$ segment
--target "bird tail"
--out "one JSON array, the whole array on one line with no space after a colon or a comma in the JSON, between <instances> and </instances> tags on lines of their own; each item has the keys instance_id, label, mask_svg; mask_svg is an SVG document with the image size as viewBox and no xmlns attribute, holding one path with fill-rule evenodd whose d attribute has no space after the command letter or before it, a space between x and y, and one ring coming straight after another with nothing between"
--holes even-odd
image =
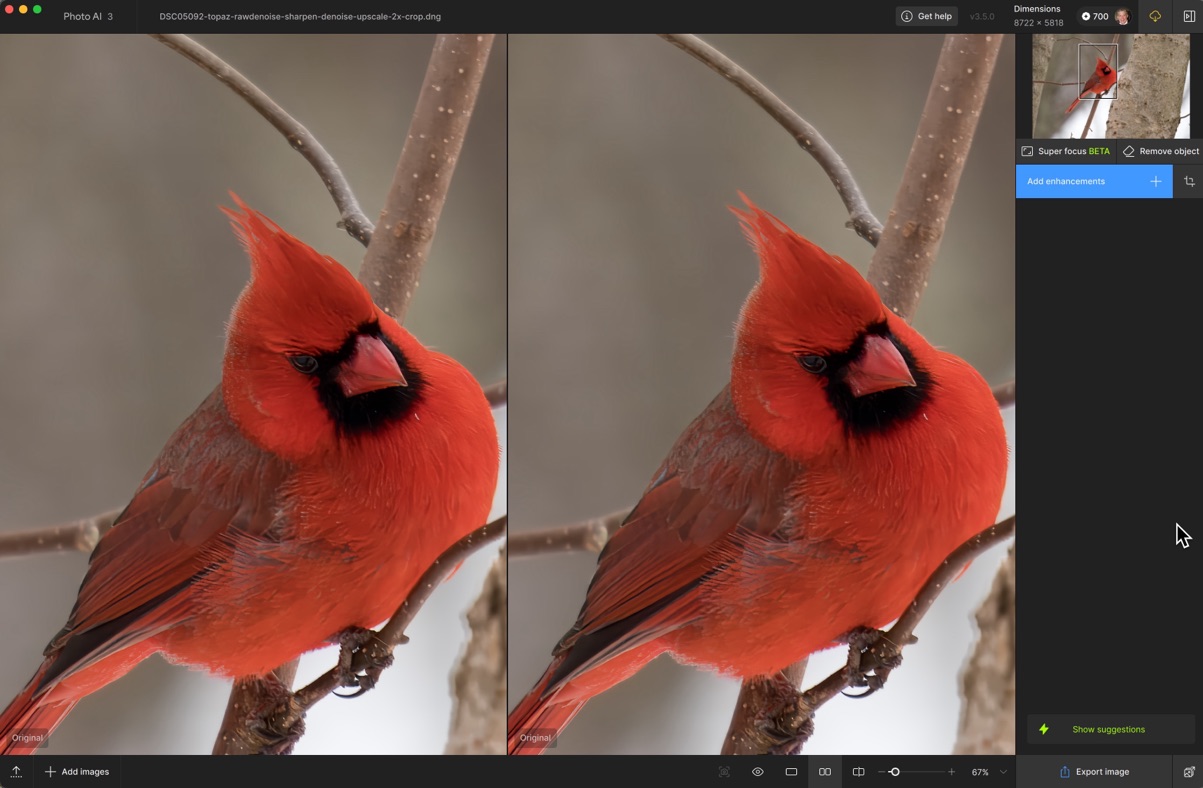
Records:
<instances>
[{"instance_id":1,"label":"bird tail","mask_svg":"<svg viewBox=\"0 0 1203 788\"><path fill-rule=\"evenodd\" d=\"M508 716L507 748L510 755L541 755L548 747L553 745L558 736L585 704L589 697L576 696L571 700L559 700L556 693L545 695L546 690L562 659L557 657L548 668L532 690L521 700Z\"/></svg>"},{"instance_id":2,"label":"bird tail","mask_svg":"<svg viewBox=\"0 0 1203 788\"><path fill-rule=\"evenodd\" d=\"M42 745L76 704L77 698L54 699L51 691L40 686L40 680L48 666L44 665L0 715L0 755L31 755Z\"/></svg>"}]
</instances>

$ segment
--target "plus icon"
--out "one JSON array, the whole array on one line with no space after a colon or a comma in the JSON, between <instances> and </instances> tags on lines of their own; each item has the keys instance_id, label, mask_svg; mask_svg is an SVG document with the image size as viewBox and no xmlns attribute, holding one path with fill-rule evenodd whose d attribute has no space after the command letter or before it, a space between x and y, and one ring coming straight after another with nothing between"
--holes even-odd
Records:
<instances>
[{"instance_id":1,"label":"plus icon","mask_svg":"<svg viewBox=\"0 0 1203 788\"><path fill-rule=\"evenodd\" d=\"M1162 181L1156 176L1149 182L1153 184L1156 189Z\"/></svg>"},{"instance_id":2,"label":"plus icon","mask_svg":"<svg viewBox=\"0 0 1203 788\"><path fill-rule=\"evenodd\" d=\"M52 778L55 773L52 766L46 770L46 774L47 773L49 778Z\"/></svg>"}]
</instances>

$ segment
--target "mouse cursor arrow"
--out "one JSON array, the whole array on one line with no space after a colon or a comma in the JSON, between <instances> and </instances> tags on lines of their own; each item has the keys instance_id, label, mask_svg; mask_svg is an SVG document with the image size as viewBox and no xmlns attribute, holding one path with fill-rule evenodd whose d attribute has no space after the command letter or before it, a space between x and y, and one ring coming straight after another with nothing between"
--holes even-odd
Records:
<instances>
[{"instance_id":1,"label":"mouse cursor arrow","mask_svg":"<svg viewBox=\"0 0 1203 788\"><path fill-rule=\"evenodd\" d=\"M1179 524L1176 523L1176 545L1180 546L1185 549L1190 547L1190 541L1193 537Z\"/></svg>"}]
</instances>

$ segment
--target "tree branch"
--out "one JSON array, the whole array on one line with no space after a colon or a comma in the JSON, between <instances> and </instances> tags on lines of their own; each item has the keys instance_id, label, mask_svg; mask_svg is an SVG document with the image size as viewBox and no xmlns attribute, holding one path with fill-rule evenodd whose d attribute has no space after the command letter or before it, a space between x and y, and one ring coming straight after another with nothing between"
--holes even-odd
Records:
<instances>
[{"instance_id":1,"label":"tree branch","mask_svg":"<svg viewBox=\"0 0 1203 788\"><path fill-rule=\"evenodd\" d=\"M1181 121L1181 109L1191 57L1190 35L1182 34L1137 34L1132 37L1131 49L1118 83L1116 97L1108 114L1105 136L1109 138L1174 138Z\"/></svg>"},{"instance_id":2,"label":"tree branch","mask_svg":"<svg viewBox=\"0 0 1203 788\"><path fill-rule=\"evenodd\" d=\"M945 39L900 187L866 277L877 289L884 303L909 322L927 285L975 132L1003 39L1002 35L948 35Z\"/></svg>"},{"instance_id":3,"label":"tree branch","mask_svg":"<svg viewBox=\"0 0 1203 788\"><path fill-rule=\"evenodd\" d=\"M1016 752L1016 664L1015 547L1013 543L995 579L991 591L976 613L978 642L962 673L961 694L964 700L957 738L952 754L1008 754Z\"/></svg>"},{"instance_id":4,"label":"tree branch","mask_svg":"<svg viewBox=\"0 0 1203 788\"><path fill-rule=\"evenodd\" d=\"M318 173L340 211L339 226L366 246L372 238L372 224L363 213L349 185L337 164L316 138L300 123L292 117L251 81L219 57L189 37L178 34L149 34L155 39L189 59L223 83L246 101L274 127L283 134L293 148L301 154Z\"/></svg>"},{"instance_id":5,"label":"tree branch","mask_svg":"<svg viewBox=\"0 0 1203 788\"><path fill-rule=\"evenodd\" d=\"M105 532L110 528L122 509L116 509L101 514L60 525L11 533L0 534L0 559L16 557L34 553L70 550L74 551L91 552Z\"/></svg>"},{"instance_id":6,"label":"tree branch","mask_svg":"<svg viewBox=\"0 0 1203 788\"><path fill-rule=\"evenodd\" d=\"M1042 98L1044 86L1048 76L1048 69L1051 61L1054 41L1054 36L1050 34L1036 34L1031 37L1032 41L1032 128L1030 132L1031 137L1036 138L1042 136L1036 132L1040 121L1039 110Z\"/></svg>"},{"instance_id":7,"label":"tree branch","mask_svg":"<svg viewBox=\"0 0 1203 788\"><path fill-rule=\"evenodd\" d=\"M582 550L599 554L613 533L631 512L631 507L602 516L572 524L510 535L508 539L508 551L510 559L527 557L555 552L573 552Z\"/></svg>"},{"instance_id":8,"label":"tree branch","mask_svg":"<svg viewBox=\"0 0 1203 788\"><path fill-rule=\"evenodd\" d=\"M410 127L384 207L361 268L360 280L373 289L373 294L381 308L402 323L428 253L476 101L493 40L493 35L438 35Z\"/></svg>"},{"instance_id":9,"label":"tree branch","mask_svg":"<svg viewBox=\"0 0 1203 788\"><path fill-rule=\"evenodd\" d=\"M835 150L816 129L749 73L725 55L695 35L681 34L659 34L663 38L699 60L731 82L751 98L793 136L797 143L816 160L834 185L850 216L847 226L853 228L859 236L876 246L881 236L882 225L873 215L850 169Z\"/></svg>"},{"instance_id":10,"label":"tree branch","mask_svg":"<svg viewBox=\"0 0 1203 788\"><path fill-rule=\"evenodd\" d=\"M997 402L1001 408L1011 407L1015 405L1016 395L1015 387L1016 383L1014 379L994 387L992 391Z\"/></svg>"},{"instance_id":11,"label":"tree branch","mask_svg":"<svg viewBox=\"0 0 1203 788\"><path fill-rule=\"evenodd\" d=\"M508 382L506 378L487 387L484 390L487 399L493 409L496 409L507 405L508 397Z\"/></svg>"},{"instance_id":12,"label":"tree branch","mask_svg":"<svg viewBox=\"0 0 1203 788\"><path fill-rule=\"evenodd\" d=\"M444 753L450 755L506 755L507 645L507 554L504 543L487 576L482 592L466 616L471 634L453 677L454 700L449 737Z\"/></svg>"}]
</instances>

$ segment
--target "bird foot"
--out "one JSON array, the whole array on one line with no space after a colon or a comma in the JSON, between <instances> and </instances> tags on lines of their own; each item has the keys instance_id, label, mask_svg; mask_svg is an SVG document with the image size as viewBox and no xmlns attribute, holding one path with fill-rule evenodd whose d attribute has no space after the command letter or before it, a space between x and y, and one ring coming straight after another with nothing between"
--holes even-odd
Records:
<instances>
[{"instance_id":1,"label":"bird foot","mask_svg":"<svg viewBox=\"0 0 1203 788\"><path fill-rule=\"evenodd\" d=\"M350 627L339 635L340 650L338 668L341 687L356 688L354 692L346 694L335 693L338 697L349 698L357 697L374 688L383 670L392 665L393 661L392 646L379 639L375 631L358 627Z\"/></svg>"},{"instance_id":2,"label":"bird foot","mask_svg":"<svg viewBox=\"0 0 1203 788\"><path fill-rule=\"evenodd\" d=\"M849 646L849 655L845 669L849 675L848 688L865 688L863 693L843 693L846 697L857 698L868 697L883 687L891 671L899 667L902 662L902 647L917 642L917 638L912 635L906 642L901 644L891 641L883 630L862 627L850 631L843 639Z\"/></svg>"},{"instance_id":3,"label":"bird foot","mask_svg":"<svg viewBox=\"0 0 1203 788\"><path fill-rule=\"evenodd\" d=\"M292 753L293 749L305 732L304 712L294 699L290 699L284 706L278 707L266 716L256 719L250 726L251 732L263 742L258 752L264 755L287 755Z\"/></svg>"},{"instance_id":4,"label":"bird foot","mask_svg":"<svg viewBox=\"0 0 1203 788\"><path fill-rule=\"evenodd\" d=\"M272 673L253 680L259 683L261 701L247 718L246 733L247 750L264 755L289 755L305 732L304 711L293 692Z\"/></svg>"},{"instance_id":5,"label":"bird foot","mask_svg":"<svg viewBox=\"0 0 1203 788\"><path fill-rule=\"evenodd\" d=\"M740 695L740 704L728 734L728 741L724 748L724 754L798 754L814 731L813 710L794 684L782 675L758 677L745 683Z\"/></svg>"},{"instance_id":6,"label":"bird foot","mask_svg":"<svg viewBox=\"0 0 1203 788\"><path fill-rule=\"evenodd\" d=\"M756 725L769 745L767 753L775 755L792 755L800 753L804 745L814 733L813 711L803 699L802 693L788 680L781 675L768 679L771 700L760 719L756 720Z\"/></svg>"}]
</instances>

